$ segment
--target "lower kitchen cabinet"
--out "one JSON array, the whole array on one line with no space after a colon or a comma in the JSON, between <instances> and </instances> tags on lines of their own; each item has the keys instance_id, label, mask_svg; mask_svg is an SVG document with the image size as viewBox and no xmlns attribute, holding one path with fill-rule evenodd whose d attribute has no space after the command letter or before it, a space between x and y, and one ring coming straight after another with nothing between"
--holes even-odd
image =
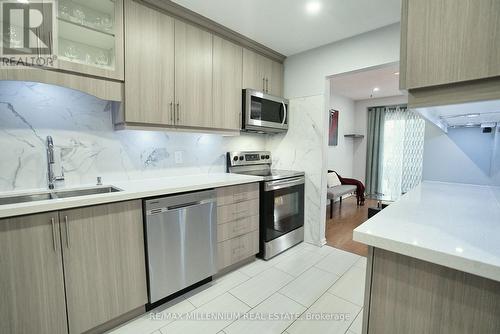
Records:
<instances>
[{"instance_id":1,"label":"lower kitchen cabinet","mask_svg":"<svg viewBox=\"0 0 500 334\"><path fill-rule=\"evenodd\" d=\"M253 256L259 253L259 234L258 230L256 231L242 235L242 236L224 241L218 244L218 264L219 270L225 268L229 266L237 263L243 260Z\"/></svg>"},{"instance_id":2,"label":"lower kitchen cabinet","mask_svg":"<svg viewBox=\"0 0 500 334\"><path fill-rule=\"evenodd\" d=\"M138 310L147 303L147 294L142 213L142 204L140 200L130 201L6 219L0 219L0 333L5 334L17 333L62 334L76 334L88 331L129 313Z\"/></svg>"},{"instance_id":3,"label":"lower kitchen cabinet","mask_svg":"<svg viewBox=\"0 0 500 334\"><path fill-rule=\"evenodd\" d=\"M57 212L46 213L0 220L0 334L24 333L53 334L60 334L67 333L67 327L63 269L58 218Z\"/></svg>"},{"instance_id":4,"label":"lower kitchen cabinet","mask_svg":"<svg viewBox=\"0 0 500 334\"><path fill-rule=\"evenodd\" d=\"M218 269L221 270L248 258L252 257L259 252L259 183L249 184L219 188L217 189L218 213L217 239L218 243Z\"/></svg>"},{"instance_id":5,"label":"lower kitchen cabinet","mask_svg":"<svg viewBox=\"0 0 500 334\"><path fill-rule=\"evenodd\" d=\"M68 317L70 333L81 333L107 322L142 306L147 303L147 296L142 215L142 206L141 201L131 201L76 209L60 212L59 216L61 223Z\"/></svg>"}]
</instances>

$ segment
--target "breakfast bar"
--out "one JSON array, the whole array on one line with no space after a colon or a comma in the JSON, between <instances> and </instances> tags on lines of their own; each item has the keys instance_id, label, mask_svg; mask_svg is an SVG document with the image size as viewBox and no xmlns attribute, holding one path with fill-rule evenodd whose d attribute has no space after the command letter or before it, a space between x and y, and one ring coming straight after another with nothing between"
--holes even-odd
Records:
<instances>
[{"instance_id":1,"label":"breakfast bar","mask_svg":"<svg viewBox=\"0 0 500 334\"><path fill-rule=\"evenodd\" d=\"M354 230L354 239L369 245L369 250L366 282L363 333L495 333L500 324L500 207L498 187L431 182L423 182L421 185L368 221Z\"/></svg>"}]
</instances>

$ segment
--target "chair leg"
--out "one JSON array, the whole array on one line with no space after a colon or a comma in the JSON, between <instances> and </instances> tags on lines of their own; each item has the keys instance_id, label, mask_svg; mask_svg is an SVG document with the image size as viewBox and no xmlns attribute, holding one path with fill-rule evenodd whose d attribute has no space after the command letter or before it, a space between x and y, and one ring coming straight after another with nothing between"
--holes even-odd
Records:
<instances>
[{"instance_id":1,"label":"chair leg","mask_svg":"<svg viewBox=\"0 0 500 334\"><path fill-rule=\"evenodd\" d=\"M330 219L334 218L333 217L333 209L334 201L335 200L331 199L330 204Z\"/></svg>"}]
</instances>

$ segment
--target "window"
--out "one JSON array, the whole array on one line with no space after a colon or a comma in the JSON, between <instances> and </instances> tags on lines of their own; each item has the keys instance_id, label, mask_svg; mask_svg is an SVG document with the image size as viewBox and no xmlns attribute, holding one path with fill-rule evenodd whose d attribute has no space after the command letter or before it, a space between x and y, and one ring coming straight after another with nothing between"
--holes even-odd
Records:
<instances>
[{"instance_id":1,"label":"window","mask_svg":"<svg viewBox=\"0 0 500 334\"><path fill-rule=\"evenodd\" d=\"M382 195L393 200L412 189L420 183L422 175L422 168L425 130L425 121L412 111L403 106L369 108L368 150L367 169L367 193L373 195Z\"/></svg>"}]
</instances>

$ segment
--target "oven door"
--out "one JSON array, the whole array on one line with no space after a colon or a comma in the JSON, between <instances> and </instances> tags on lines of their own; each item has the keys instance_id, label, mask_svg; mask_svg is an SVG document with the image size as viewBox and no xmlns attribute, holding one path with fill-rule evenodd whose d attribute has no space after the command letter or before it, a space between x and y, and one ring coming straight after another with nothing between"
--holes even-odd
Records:
<instances>
[{"instance_id":1,"label":"oven door","mask_svg":"<svg viewBox=\"0 0 500 334\"><path fill-rule=\"evenodd\" d=\"M261 200L261 239L265 242L269 242L301 227L304 225L304 185L305 181L304 177L299 177L275 181L265 182Z\"/></svg>"},{"instance_id":2,"label":"oven door","mask_svg":"<svg viewBox=\"0 0 500 334\"><path fill-rule=\"evenodd\" d=\"M245 94L244 114L245 116L245 130L274 132L283 132L288 130L288 101L282 98L272 96L253 90L246 89Z\"/></svg>"}]
</instances>

